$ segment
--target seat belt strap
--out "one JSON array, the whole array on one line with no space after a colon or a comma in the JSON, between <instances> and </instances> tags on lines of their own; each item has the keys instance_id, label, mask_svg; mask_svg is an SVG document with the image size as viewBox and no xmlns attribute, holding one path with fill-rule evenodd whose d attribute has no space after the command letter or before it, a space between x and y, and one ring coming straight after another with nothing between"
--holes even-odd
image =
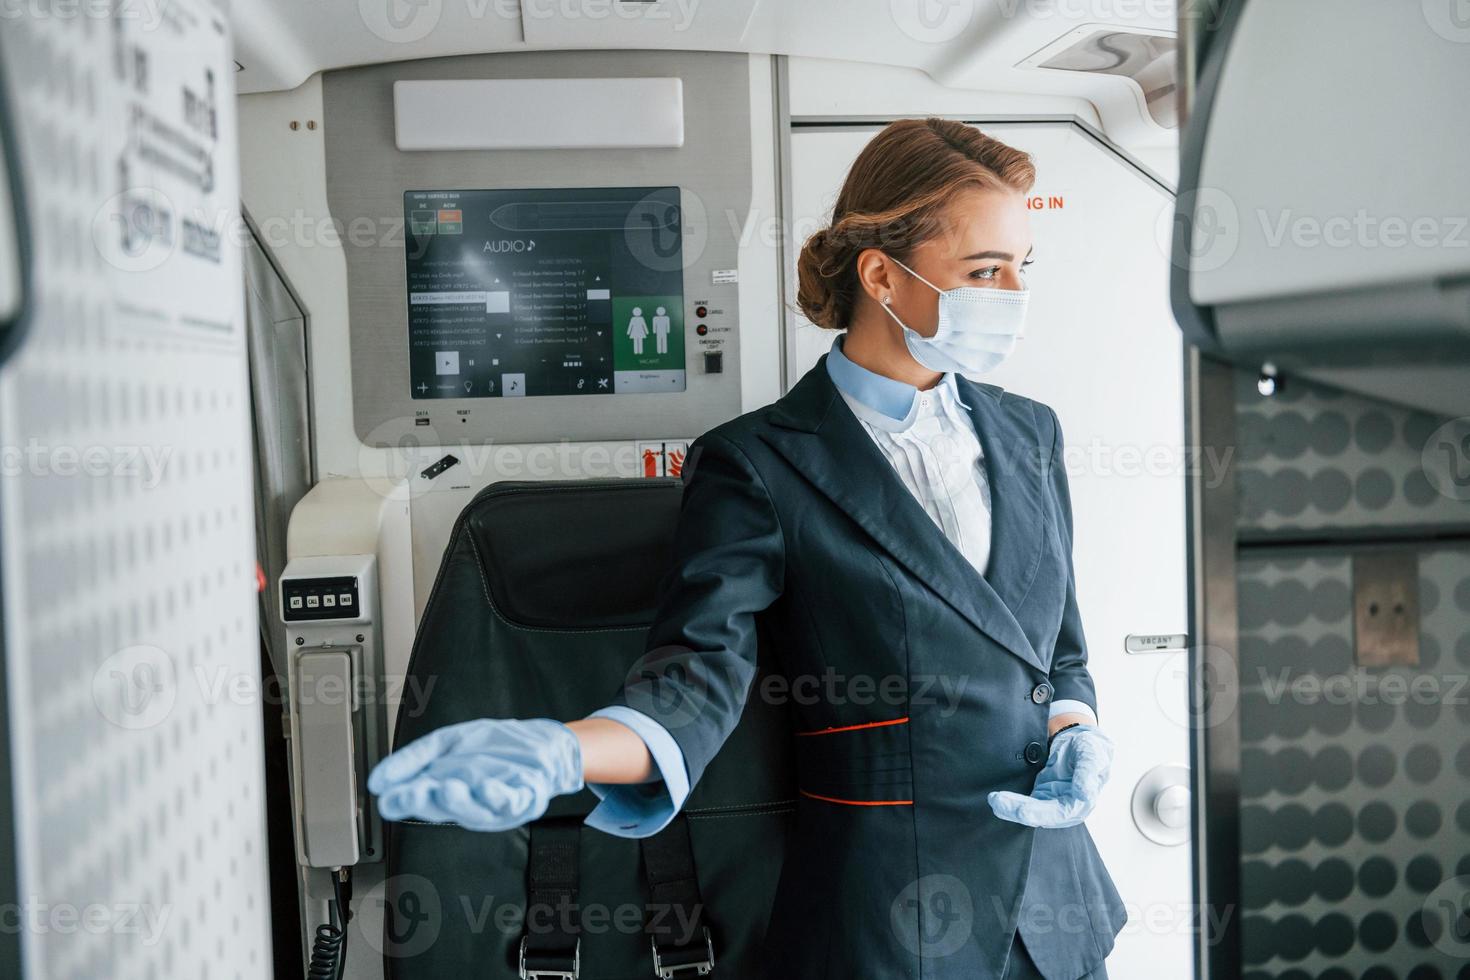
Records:
<instances>
[{"instance_id":1,"label":"seat belt strap","mask_svg":"<svg viewBox=\"0 0 1470 980\"><path fill-rule=\"evenodd\" d=\"M527 902L519 961L519 976L524 980L577 980L580 963L581 910L579 902L580 852L581 819L539 821L531 824L527 873Z\"/></svg>"},{"instance_id":2,"label":"seat belt strap","mask_svg":"<svg viewBox=\"0 0 1470 980\"><path fill-rule=\"evenodd\" d=\"M680 813L664 830L639 842L649 888L650 902L645 928L652 945L656 975L663 980L683 980L688 977L709 975L714 968L714 953L708 919L699 888L687 818Z\"/></svg>"}]
</instances>

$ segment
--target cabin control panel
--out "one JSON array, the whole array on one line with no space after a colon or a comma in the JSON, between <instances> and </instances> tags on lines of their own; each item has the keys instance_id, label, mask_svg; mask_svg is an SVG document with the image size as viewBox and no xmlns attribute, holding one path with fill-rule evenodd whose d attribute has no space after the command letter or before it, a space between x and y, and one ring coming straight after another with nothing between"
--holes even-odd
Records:
<instances>
[{"instance_id":1,"label":"cabin control panel","mask_svg":"<svg viewBox=\"0 0 1470 980\"><path fill-rule=\"evenodd\" d=\"M411 397L415 399L666 394L687 390L681 205L678 187L644 187L409 191L405 193L407 311Z\"/></svg>"},{"instance_id":2,"label":"cabin control panel","mask_svg":"<svg viewBox=\"0 0 1470 980\"><path fill-rule=\"evenodd\" d=\"M312 868L339 868L382 859L382 824L366 791L366 776L387 749L387 732L375 555L297 557L291 560L280 578L280 616L287 628L287 683L289 730L298 863Z\"/></svg>"},{"instance_id":3,"label":"cabin control panel","mask_svg":"<svg viewBox=\"0 0 1470 980\"><path fill-rule=\"evenodd\" d=\"M731 52L577 51L564 58L543 51L358 66L324 73L322 98L328 198L334 223L345 229L380 228L383 233L342 235L347 270L354 429L364 446L392 449L635 440L653 433L697 434L736 416L741 411L740 268L754 180L750 140L729 137L748 130L751 118L749 58ZM676 144L552 148L536 144L448 150L399 148L393 92L401 83L512 79L533 87L542 80L677 77L686 102L681 141ZM636 126L638 115L630 106L624 124Z\"/></svg>"}]
</instances>

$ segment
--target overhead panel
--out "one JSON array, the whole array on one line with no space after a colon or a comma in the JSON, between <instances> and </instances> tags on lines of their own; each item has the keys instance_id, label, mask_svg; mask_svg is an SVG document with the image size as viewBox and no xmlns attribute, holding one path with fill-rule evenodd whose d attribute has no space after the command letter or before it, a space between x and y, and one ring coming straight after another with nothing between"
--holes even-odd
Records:
<instances>
[{"instance_id":1,"label":"overhead panel","mask_svg":"<svg viewBox=\"0 0 1470 980\"><path fill-rule=\"evenodd\" d=\"M706 47L729 49L744 35L757 4L756 0L732 0L716 3L704 3L699 0L605 0L588 3L568 3L557 0L522 0L521 7L525 40L530 46L553 48L615 48L640 46L694 50Z\"/></svg>"},{"instance_id":2,"label":"overhead panel","mask_svg":"<svg viewBox=\"0 0 1470 980\"><path fill-rule=\"evenodd\" d=\"M1154 125L1165 128L1175 128L1178 124L1175 77L1177 70L1177 43L1173 34L1162 32L1147 33L1089 24L1072 32L1024 63L1023 67L1111 76L1130 80Z\"/></svg>"},{"instance_id":3,"label":"overhead panel","mask_svg":"<svg viewBox=\"0 0 1470 980\"><path fill-rule=\"evenodd\" d=\"M402 80L394 84L395 140L398 150L654 148L682 146L684 139L684 111L681 80L675 76L618 78Z\"/></svg>"},{"instance_id":4,"label":"overhead panel","mask_svg":"<svg viewBox=\"0 0 1470 980\"><path fill-rule=\"evenodd\" d=\"M1470 88L1470 29L1452 17L1453 4L1426 4L1390 17L1372 0L1306 0L1292 4L1236 3L1211 39L1183 147L1180 194L1174 228L1174 308L1188 337L1197 344L1236 359L1301 371L1360 368L1333 377L1350 385L1355 373L1375 375L1365 390L1427 408L1407 368L1456 364L1470 369L1470 192L1458 163L1470 157L1470 130L1454 122L1463 116L1463 93ZM1470 412L1470 383L1463 383L1460 398L1433 408ZM1332 26L1333 43L1320 43L1324 24Z\"/></svg>"}]
</instances>

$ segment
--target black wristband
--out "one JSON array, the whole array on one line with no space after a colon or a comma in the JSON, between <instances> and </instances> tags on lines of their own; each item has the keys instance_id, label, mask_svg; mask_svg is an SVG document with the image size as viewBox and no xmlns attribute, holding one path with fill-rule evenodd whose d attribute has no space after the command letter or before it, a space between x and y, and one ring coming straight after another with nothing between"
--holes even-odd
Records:
<instances>
[{"instance_id":1,"label":"black wristband","mask_svg":"<svg viewBox=\"0 0 1470 980\"><path fill-rule=\"evenodd\" d=\"M1071 728L1078 727L1084 723L1079 722L1074 722L1063 726L1053 733L1048 738L1048 748L1052 744L1057 736Z\"/></svg>"}]
</instances>

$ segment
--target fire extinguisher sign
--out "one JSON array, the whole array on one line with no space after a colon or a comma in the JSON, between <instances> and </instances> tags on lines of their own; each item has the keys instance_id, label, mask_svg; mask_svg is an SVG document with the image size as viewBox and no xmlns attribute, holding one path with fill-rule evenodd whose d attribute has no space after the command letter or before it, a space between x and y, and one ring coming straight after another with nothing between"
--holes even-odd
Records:
<instances>
[{"instance_id":1,"label":"fire extinguisher sign","mask_svg":"<svg viewBox=\"0 0 1470 980\"><path fill-rule=\"evenodd\" d=\"M636 442L636 455L639 477L681 477L690 444L687 440L652 440Z\"/></svg>"}]
</instances>

